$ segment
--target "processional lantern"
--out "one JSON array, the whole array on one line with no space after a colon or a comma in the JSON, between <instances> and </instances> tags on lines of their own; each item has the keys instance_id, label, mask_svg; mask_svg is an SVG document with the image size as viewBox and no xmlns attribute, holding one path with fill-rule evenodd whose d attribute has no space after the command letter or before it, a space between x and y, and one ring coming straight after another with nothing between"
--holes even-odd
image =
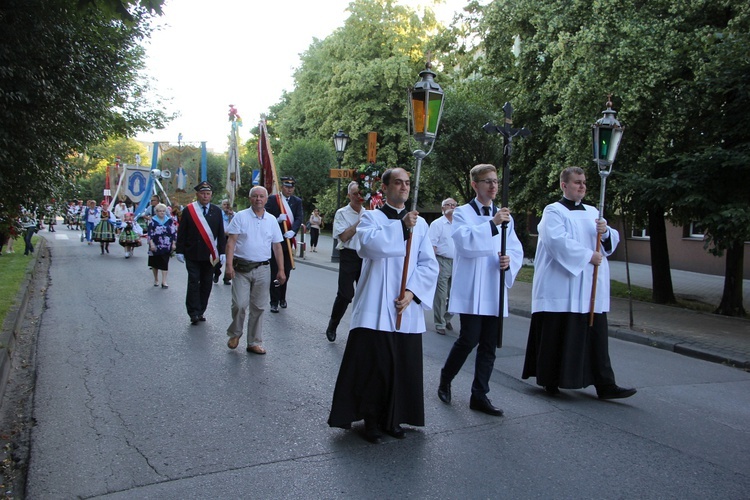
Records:
<instances>
[{"instance_id":1,"label":"processional lantern","mask_svg":"<svg viewBox=\"0 0 750 500\"><path fill-rule=\"evenodd\" d=\"M616 118L617 112L612 109L611 94L606 104L607 108L603 113L603 117L596 121L592 128L593 150L593 160L596 164L601 178L599 212L599 219L603 219L606 187L606 181L611 172L623 135L624 128ZM594 266L590 303L589 326L593 326L594 321L596 292L598 272L598 266ZM601 251L601 234L597 233L596 244L596 252Z\"/></svg>"},{"instance_id":2,"label":"processional lantern","mask_svg":"<svg viewBox=\"0 0 750 500\"><path fill-rule=\"evenodd\" d=\"M411 129L411 136L426 152L422 148L412 151L416 161L416 169L413 177L412 202L412 211L416 210L418 205L419 184L422 161L432 150L436 138L444 102L444 93L440 85L434 81L435 73L431 71L431 61L428 53L425 69L419 73L419 79L409 91L409 103L408 107L410 116L409 125ZM412 234L409 230L406 248L399 298L400 301L405 297L407 276L411 249ZM400 330L402 315L398 313L395 327Z\"/></svg>"},{"instance_id":3,"label":"processional lantern","mask_svg":"<svg viewBox=\"0 0 750 500\"><path fill-rule=\"evenodd\" d=\"M430 151L435 141L444 103L444 92L438 83L434 81L435 73L431 71L431 64L428 60L423 71L419 73L420 80L409 91L409 95L412 135L415 141Z\"/></svg>"},{"instance_id":4,"label":"processional lantern","mask_svg":"<svg viewBox=\"0 0 750 500\"><path fill-rule=\"evenodd\" d=\"M610 171L615 160L623 134L624 128L616 118L617 112L612 109L611 95L606 104L607 108L603 113L603 117L596 121L592 128L593 150L593 160L597 165L599 171Z\"/></svg>"}]
</instances>

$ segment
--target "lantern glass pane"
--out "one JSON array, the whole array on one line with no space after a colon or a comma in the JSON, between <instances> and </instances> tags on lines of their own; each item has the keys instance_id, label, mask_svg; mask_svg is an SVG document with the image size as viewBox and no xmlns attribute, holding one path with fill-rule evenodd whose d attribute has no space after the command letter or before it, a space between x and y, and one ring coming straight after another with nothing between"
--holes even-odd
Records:
<instances>
[{"instance_id":1,"label":"lantern glass pane","mask_svg":"<svg viewBox=\"0 0 750 500\"><path fill-rule=\"evenodd\" d=\"M623 128L618 128L613 130L611 138L611 143L608 149L608 154L607 158L609 162L614 162L622 137L623 133Z\"/></svg>"},{"instance_id":2,"label":"lantern glass pane","mask_svg":"<svg viewBox=\"0 0 750 500\"><path fill-rule=\"evenodd\" d=\"M438 123L440 116L440 112L442 100L442 95L432 93L428 95L429 99L427 122L427 133L435 135L437 131Z\"/></svg>"},{"instance_id":3,"label":"lantern glass pane","mask_svg":"<svg viewBox=\"0 0 750 500\"><path fill-rule=\"evenodd\" d=\"M608 128L603 128L599 127L599 150L597 159L602 160L608 159L608 155L611 143L612 133L612 129Z\"/></svg>"},{"instance_id":4,"label":"lantern glass pane","mask_svg":"<svg viewBox=\"0 0 750 500\"><path fill-rule=\"evenodd\" d=\"M416 134L423 134L425 131L425 108L423 99L424 94L415 94L412 99L413 120L414 132Z\"/></svg>"}]
</instances>

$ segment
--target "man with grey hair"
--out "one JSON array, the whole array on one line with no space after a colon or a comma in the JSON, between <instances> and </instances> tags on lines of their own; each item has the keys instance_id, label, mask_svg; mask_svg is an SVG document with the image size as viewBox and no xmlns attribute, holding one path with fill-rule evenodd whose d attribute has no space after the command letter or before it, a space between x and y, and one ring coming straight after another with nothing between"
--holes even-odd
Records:
<instances>
[{"instance_id":1,"label":"man with grey hair","mask_svg":"<svg viewBox=\"0 0 750 500\"><path fill-rule=\"evenodd\" d=\"M333 238L338 239L339 263L338 290L332 309L331 315L326 332L326 337L330 342L334 342L336 338L336 330L354 296L354 284L358 282L361 273L362 259L357 253L358 248L357 229L361 216L364 212L362 205L364 201L359 192L359 184L353 180L348 186L347 194L350 203L336 211L333 224Z\"/></svg>"},{"instance_id":2,"label":"man with grey hair","mask_svg":"<svg viewBox=\"0 0 750 500\"><path fill-rule=\"evenodd\" d=\"M458 203L452 198L446 198L441 204L442 216L431 223L428 234L434 249L440 268L433 304L433 312L435 329L438 334L445 335L447 330L453 330L450 320L453 316L447 309L455 249L452 237L452 229L453 213Z\"/></svg>"},{"instance_id":3,"label":"man with grey hair","mask_svg":"<svg viewBox=\"0 0 750 500\"><path fill-rule=\"evenodd\" d=\"M277 285L283 284L286 280L283 263L282 245L283 237L275 217L264 209L269 195L263 186L254 186L249 193L251 207L237 213L229 224L226 251L226 275L232 282L232 322L227 330L228 340L227 345L231 350L236 348L243 333L246 310L250 311L247 327L247 352L261 355L266 353L262 343L262 327L266 293L272 282L268 266L271 258L275 258L278 271L275 277Z\"/></svg>"}]
</instances>

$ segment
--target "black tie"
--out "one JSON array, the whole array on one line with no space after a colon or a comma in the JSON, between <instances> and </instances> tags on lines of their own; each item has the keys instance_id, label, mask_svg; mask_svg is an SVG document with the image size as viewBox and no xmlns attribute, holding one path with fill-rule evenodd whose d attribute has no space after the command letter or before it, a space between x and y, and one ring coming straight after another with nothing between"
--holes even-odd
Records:
<instances>
[{"instance_id":1,"label":"black tie","mask_svg":"<svg viewBox=\"0 0 750 500\"><path fill-rule=\"evenodd\" d=\"M486 206L483 207L485 217L490 215L490 207Z\"/></svg>"},{"instance_id":2,"label":"black tie","mask_svg":"<svg viewBox=\"0 0 750 500\"><path fill-rule=\"evenodd\" d=\"M207 206L203 206L202 208L203 210L203 212L204 218L207 214L208 208Z\"/></svg>"}]
</instances>

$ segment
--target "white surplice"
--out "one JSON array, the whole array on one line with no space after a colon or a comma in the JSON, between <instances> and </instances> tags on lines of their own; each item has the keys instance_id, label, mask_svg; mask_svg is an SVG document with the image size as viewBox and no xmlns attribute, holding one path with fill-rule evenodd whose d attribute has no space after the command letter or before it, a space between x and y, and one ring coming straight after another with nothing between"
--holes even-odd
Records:
<instances>
[{"instance_id":1,"label":"white surplice","mask_svg":"<svg viewBox=\"0 0 750 500\"><path fill-rule=\"evenodd\" d=\"M358 255L363 258L362 270L353 301L353 310L350 327L352 329L360 327L383 331L405 333L423 333L426 329L423 311L431 309L439 268L428 234L428 224L420 216L413 230L406 286L422 303L412 302L402 313L401 328L397 330L395 301L400 294L403 266L406 249L402 222L398 219L390 219L380 210L366 210L357 228L359 240Z\"/></svg>"},{"instance_id":2,"label":"white surplice","mask_svg":"<svg viewBox=\"0 0 750 500\"><path fill-rule=\"evenodd\" d=\"M453 314L466 314L490 316L499 316L500 308L500 259L502 226L497 226L498 234L493 235L490 221L492 216L478 215L471 203L456 208L453 214L452 233L455 249L450 297L448 311ZM506 253L510 258L510 266L505 273L504 317L508 316L508 291L512 286L523 262L523 249L514 229L514 223L512 216L506 230Z\"/></svg>"},{"instance_id":3,"label":"white surplice","mask_svg":"<svg viewBox=\"0 0 750 500\"><path fill-rule=\"evenodd\" d=\"M545 311L552 312L589 313L594 267L589 261L596 248L596 220L599 216L597 208L583 204L585 210L570 210L557 201L546 207L538 227L538 241L535 259L535 274L532 290L532 313ZM603 244L601 252L605 257L599 267L595 308L596 313L609 312L610 300L610 276L608 262L606 257L614 252L619 242L619 233L612 228L608 228L608 232L603 237L608 236L612 246L606 251Z\"/></svg>"}]
</instances>

